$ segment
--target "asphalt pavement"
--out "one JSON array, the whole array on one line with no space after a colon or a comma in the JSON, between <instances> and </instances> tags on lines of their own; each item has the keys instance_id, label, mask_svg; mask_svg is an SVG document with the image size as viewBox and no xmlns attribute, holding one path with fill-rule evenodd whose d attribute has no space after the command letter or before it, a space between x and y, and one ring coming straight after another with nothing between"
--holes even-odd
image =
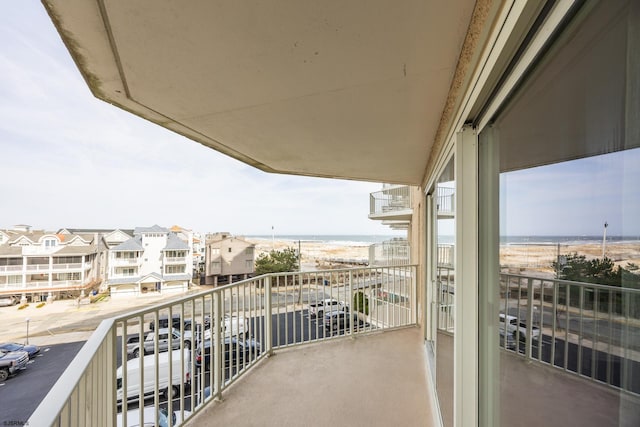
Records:
<instances>
[{"instance_id":1,"label":"asphalt pavement","mask_svg":"<svg viewBox=\"0 0 640 427\"><path fill-rule=\"evenodd\" d=\"M24 425L34 411L84 344L84 341L43 346L39 354L30 361L25 369L10 377L0 384L0 425L6 426L13 425Z\"/></svg>"}]
</instances>

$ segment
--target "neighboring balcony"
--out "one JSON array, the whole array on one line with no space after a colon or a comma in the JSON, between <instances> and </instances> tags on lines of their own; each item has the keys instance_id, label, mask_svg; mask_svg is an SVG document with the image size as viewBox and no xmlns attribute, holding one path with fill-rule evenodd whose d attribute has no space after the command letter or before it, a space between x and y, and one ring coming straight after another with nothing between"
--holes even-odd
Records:
<instances>
[{"instance_id":1,"label":"neighboring balcony","mask_svg":"<svg viewBox=\"0 0 640 427\"><path fill-rule=\"evenodd\" d=\"M9 273L22 272L23 268L22 264L18 265L12 265L0 266L0 273Z\"/></svg>"},{"instance_id":2,"label":"neighboring balcony","mask_svg":"<svg viewBox=\"0 0 640 427\"><path fill-rule=\"evenodd\" d=\"M141 260L140 256L135 258L112 258L110 261L112 267L117 267L136 266L140 266L141 264Z\"/></svg>"},{"instance_id":3,"label":"neighboring balcony","mask_svg":"<svg viewBox=\"0 0 640 427\"><path fill-rule=\"evenodd\" d=\"M410 247L407 239L397 238L368 246L369 248L369 266L385 266L408 265L410 262Z\"/></svg>"},{"instance_id":4,"label":"neighboring balcony","mask_svg":"<svg viewBox=\"0 0 640 427\"><path fill-rule=\"evenodd\" d=\"M438 186L436 196L437 210L438 218L453 218L455 215L455 188L450 187Z\"/></svg>"},{"instance_id":5,"label":"neighboring balcony","mask_svg":"<svg viewBox=\"0 0 640 427\"><path fill-rule=\"evenodd\" d=\"M407 224L411 220L412 214L412 188L408 186L392 185L385 185L381 191L374 192L370 194L370 208L369 219L376 220L391 221L395 221L394 225L400 225L399 221Z\"/></svg>"}]
</instances>

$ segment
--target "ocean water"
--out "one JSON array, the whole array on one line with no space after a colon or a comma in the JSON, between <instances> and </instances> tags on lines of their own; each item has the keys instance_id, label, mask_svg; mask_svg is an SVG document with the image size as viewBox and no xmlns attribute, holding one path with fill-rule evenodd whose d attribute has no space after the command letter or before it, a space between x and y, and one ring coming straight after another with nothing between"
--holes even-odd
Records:
<instances>
[{"instance_id":1,"label":"ocean water","mask_svg":"<svg viewBox=\"0 0 640 427\"><path fill-rule=\"evenodd\" d=\"M293 242L310 242L325 243L334 245L355 246L368 246L374 243L378 243L396 238L404 238L407 236L402 234L398 235L311 235L307 234L303 235L276 235L272 238L279 240L285 240ZM245 237L249 238L271 240L272 235L254 235Z\"/></svg>"}]
</instances>

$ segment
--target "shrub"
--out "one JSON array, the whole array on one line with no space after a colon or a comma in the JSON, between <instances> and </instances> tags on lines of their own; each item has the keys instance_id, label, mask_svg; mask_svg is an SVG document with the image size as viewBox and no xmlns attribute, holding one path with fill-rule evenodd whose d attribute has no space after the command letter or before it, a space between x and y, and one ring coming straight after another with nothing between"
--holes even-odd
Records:
<instances>
[{"instance_id":1,"label":"shrub","mask_svg":"<svg viewBox=\"0 0 640 427\"><path fill-rule=\"evenodd\" d=\"M369 313L369 298L361 290L352 296L354 300L353 303L356 312L360 312L366 315L370 314Z\"/></svg>"}]
</instances>

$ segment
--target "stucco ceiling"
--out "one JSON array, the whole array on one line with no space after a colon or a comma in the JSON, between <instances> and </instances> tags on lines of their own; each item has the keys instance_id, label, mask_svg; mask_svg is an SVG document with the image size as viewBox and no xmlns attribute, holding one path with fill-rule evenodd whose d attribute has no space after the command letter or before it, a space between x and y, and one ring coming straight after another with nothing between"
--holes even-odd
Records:
<instances>
[{"instance_id":1,"label":"stucco ceiling","mask_svg":"<svg viewBox=\"0 0 640 427\"><path fill-rule=\"evenodd\" d=\"M123 1L47 0L43 3L94 95L233 157L267 171L410 184L420 184L475 3L469 0L425 1L410 0L398 2L376 0L344 1L279 1L265 2L193 0L187 2L150 0Z\"/></svg>"}]
</instances>

